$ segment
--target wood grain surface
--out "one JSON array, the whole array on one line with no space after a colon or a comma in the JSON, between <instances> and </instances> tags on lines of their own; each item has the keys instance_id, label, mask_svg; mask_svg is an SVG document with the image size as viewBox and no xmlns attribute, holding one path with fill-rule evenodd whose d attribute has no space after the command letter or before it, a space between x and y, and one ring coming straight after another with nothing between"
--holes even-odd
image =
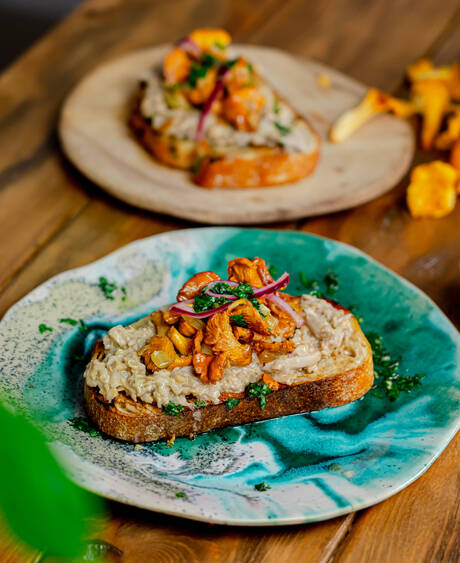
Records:
<instances>
[{"instance_id":1,"label":"wood grain surface","mask_svg":"<svg viewBox=\"0 0 460 563\"><path fill-rule=\"evenodd\" d=\"M89 262L137 238L172 229L192 227L190 223L140 211L109 197L65 162L56 144L56 122L63 99L86 73L100 63L131 50L165 42L198 26L225 26L237 42L271 45L305 57L313 57L365 83L396 92L402 88L405 65L426 54L443 64L460 58L460 9L457 0L330 0L324 3L319 0L167 0L92 0L84 4L0 76L0 314L26 293L53 274ZM417 562L455 562L460 559L459 470L460 436L456 437L428 471L402 492L377 505L354 514L321 523L273 529L229 528L189 522L108 502L108 516L99 520L97 536L110 542L123 551L122 562L282 562L286 561ZM357 246L415 283L436 301L456 325L460 327L460 206L443 220L411 220L403 197L408 180L404 178L395 189L376 200L351 210L267 227L297 229L322 234ZM33 561L33 556L5 531L0 534L0 561L11 563ZM417 162L440 155L416 153Z\"/></svg>"},{"instance_id":2,"label":"wood grain surface","mask_svg":"<svg viewBox=\"0 0 460 563\"><path fill-rule=\"evenodd\" d=\"M59 134L63 149L73 164L89 178L113 195L133 205L182 218L214 224L250 224L301 218L350 208L375 198L392 188L407 171L413 156L414 134L408 122L389 115L382 115L371 121L343 143L330 143L328 137L331 124L346 110L360 102L366 91L366 87L325 65L295 57L277 49L235 44L233 56L241 55L254 64L268 84L276 84L276 91L313 125L320 138L320 157L314 172L307 177L287 185L250 189L205 189L193 183L191 173L172 169L160 164L143 148L127 125L140 78L148 75L153 67L160 67L164 57L170 49L170 45L138 50L100 66L84 78L64 103L59 124ZM322 87L318 82L319 76L327 76L331 82L330 88Z\"/></svg>"}]
</instances>

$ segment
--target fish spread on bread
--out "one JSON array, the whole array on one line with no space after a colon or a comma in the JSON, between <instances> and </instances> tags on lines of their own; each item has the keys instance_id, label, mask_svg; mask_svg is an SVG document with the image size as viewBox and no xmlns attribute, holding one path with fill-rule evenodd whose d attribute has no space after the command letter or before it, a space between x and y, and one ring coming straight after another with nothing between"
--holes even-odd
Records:
<instances>
[{"instance_id":1,"label":"fish spread on bread","mask_svg":"<svg viewBox=\"0 0 460 563\"><path fill-rule=\"evenodd\" d=\"M301 388L309 384L336 378L337 374L347 374L352 384L346 383L350 391L359 380L359 387L349 394L341 388L340 393L354 401L372 386L372 356L369 345L352 314L335 302L310 295L293 296L284 292L289 280L287 272L274 281L264 260L257 257L252 260L239 257L228 263L228 279L223 280L213 271L200 272L188 280L178 292L177 302L170 307L155 311L129 326L115 326L96 344L93 356L84 373L86 386L95 392L101 403L112 405L122 413L138 412L137 406L161 409L167 414L191 412L213 405L221 405L231 399L235 405L249 395L261 397L288 388ZM349 401L329 398L332 404ZM262 394L250 393L255 385ZM263 411L267 401L265 397L259 407ZM360 375L352 382L354 373Z\"/></svg>"},{"instance_id":2,"label":"fish spread on bread","mask_svg":"<svg viewBox=\"0 0 460 563\"><path fill-rule=\"evenodd\" d=\"M195 31L177 43L165 57L161 68L155 68L142 79L130 121L131 126L143 144L159 161L170 166L193 170L195 183L205 187L258 187L292 182L310 174L316 165L319 149L318 136L306 119L295 112L290 105L263 80L255 65L240 55L231 56L228 49L231 39L227 31L216 29L202 29Z\"/></svg>"}]
</instances>

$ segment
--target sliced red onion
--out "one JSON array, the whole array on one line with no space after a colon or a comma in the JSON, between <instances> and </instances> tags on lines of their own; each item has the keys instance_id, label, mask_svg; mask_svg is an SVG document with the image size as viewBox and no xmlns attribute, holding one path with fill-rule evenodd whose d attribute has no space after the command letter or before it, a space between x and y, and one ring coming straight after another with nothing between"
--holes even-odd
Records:
<instances>
[{"instance_id":1,"label":"sliced red onion","mask_svg":"<svg viewBox=\"0 0 460 563\"><path fill-rule=\"evenodd\" d=\"M214 88L206 102L201 113L196 132L196 141L200 141L202 139L204 130L204 124L207 117L211 111L213 105L224 88L224 84L223 79L225 75L229 69L228 67L221 67L219 71L219 77L215 84Z\"/></svg>"},{"instance_id":2,"label":"sliced red onion","mask_svg":"<svg viewBox=\"0 0 460 563\"><path fill-rule=\"evenodd\" d=\"M200 46L188 36L179 40L175 45L183 49L187 53L196 58L200 57L202 53Z\"/></svg>"},{"instance_id":3,"label":"sliced red onion","mask_svg":"<svg viewBox=\"0 0 460 563\"><path fill-rule=\"evenodd\" d=\"M266 299L276 305L281 309L292 317L296 324L296 327L299 328L305 324L304 318L296 311L283 299L278 295L274 294L266 295Z\"/></svg>"},{"instance_id":4,"label":"sliced red onion","mask_svg":"<svg viewBox=\"0 0 460 563\"><path fill-rule=\"evenodd\" d=\"M227 280L218 280L208 283L204 291L204 293L212 297L218 298L219 297L224 297L232 301L237 299L236 295L230 294L218 294L212 291L212 289L215 285L219 283L223 283L227 284L232 287L236 287L239 285L238 282Z\"/></svg>"},{"instance_id":5,"label":"sliced red onion","mask_svg":"<svg viewBox=\"0 0 460 563\"><path fill-rule=\"evenodd\" d=\"M215 314L225 310L231 303L231 301L218 307L207 311L201 312L196 312L182 303L176 303L170 308L170 312L183 315L188 315L188 316L200 319L209 317Z\"/></svg>"},{"instance_id":6,"label":"sliced red onion","mask_svg":"<svg viewBox=\"0 0 460 563\"><path fill-rule=\"evenodd\" d=\"M254 292L253 297L258 298L274 292L278 290L282 287L286 287L289 282L289 275L286 271L282 276L270 284L266 285L261 288L257 288Z\"/></svg>"}]
</instances>

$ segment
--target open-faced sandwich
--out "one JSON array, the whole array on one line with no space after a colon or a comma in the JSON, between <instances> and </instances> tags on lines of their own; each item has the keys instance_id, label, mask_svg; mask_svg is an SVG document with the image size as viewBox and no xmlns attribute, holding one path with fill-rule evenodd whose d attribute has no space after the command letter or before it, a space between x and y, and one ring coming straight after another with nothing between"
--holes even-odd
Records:
<instances>
[{"instance_id":1,"label":"open-faced sandwich","mask_svg":"<svg viewBox=\"0 0 460 563\"><path fill-rule=\"evenodd\" d=\"M319 137L305 118L301 116L263 80L254 65L243 57L227 53L231 38L225 30L200 29L177 43L164 58L162 68L156 68L141 81L129 124L144 147L161 162L170 166L192 171L195 183L204 187L244 188L275 185L293 182L309 175L315 167L319 153Z\"/></svg>"},{"instance_id":2,"label":"open-faced sandwich","mask_svg":"<svg viewBox=\"0 0 460 563\"><path fill-rule=\"evenodd\" d=\"M92 358L85 371L85 401L88 414L103 432L120 439L135 442L170 439L176 436L191 436L217 428L342 405L360 398L373 385L373 368L371 348L354 316L336 302L310 295L292 296L282 291L290 281L287 272L274 282L263 259L236 258L228 263L228 279L223 280L212 271L198 273L188 280L179 291L175 305L157 311L127 327L115 326L96 344Z\"/></svg>"}]
</instances>

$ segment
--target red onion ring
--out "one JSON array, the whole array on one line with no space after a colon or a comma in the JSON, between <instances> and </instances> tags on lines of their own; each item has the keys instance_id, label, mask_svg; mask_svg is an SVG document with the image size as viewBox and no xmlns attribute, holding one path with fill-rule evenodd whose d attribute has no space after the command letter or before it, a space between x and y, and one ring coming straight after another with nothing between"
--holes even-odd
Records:
<instances>
[{"instance_id":1,"label":"red onion ring","mask_svg":"<svg viewBox=\"0 0 460 563\"><path fill-rule=\"evenodd\" d=\"M170 308L170 312L183 315L188 315L188 316L200 319L209 317L215 314L225 310L232 302L231 301L218 307L204 312L196 312L192 309L191 309L186 306L182 306L184 303L176 303Z\"/></svg>"},{"instance_id":2,"label":"red onion ring","mask_svg":"<svg viewBox=\"0 0 460 563\"><path fill-rule=\"evenodd\" d=\"M232 287L238 286L238 282L227 280L217 280L207 284L205 288L204 293L209 296L217 298L224 297L232 301L237 299L236 295L230 294L218 294L212 291L212 289L215 285L219 283L223 283L227 284Z\"/></svg>"},{"instance_id":3,"label":"red onion ring","mask_svg":"<svg viewBox=\"0 0 460 563\"><path fill-rule=\"evenodd\" d=\"M266 299L276 305L281 309L292 317L296 324L296 327L299 328L305 324L304 318L296 311L285 301L278 295L274 294L266 295Z\"/></svg>"},{"instance_id":4,"label":"red onion ring","mask_svg":"<svg viewBox=\"0 0 460 563\"><path fill-rule=\"evenodd\" d=\"M199 120L196 132L196 141L200 141L203 136L204 125L206 118L209 114L211 110L214 103L224 88L224 84L223 79L225 75L228 71L228 67L221 67L219 71L219 77L215 84L214 88L206 102L204 106L201 114Z\"/></svg>"},{"instance_id":5,"label":"red onion ring","mask_svg":"<svg viewBox=\"0 0 460 563\"><path fill-rule=\"evenodd\" d=\"M196 58L200 57L202 53L200 46L194 41L190 37L186 36L175 43L175 46L181 48L188 54Z\"/></svg>"},{"instance_id":6,"label":"red onion ring","mask_svg":"<svg viewBox=\"0 0 460 563\"><path fill-rule=\"evenodd\" d=\"M282 287L288 286L289 280L289 275L286 271L282 276L270 284L266 285L261 288L257 288L254 292L253 297L261 297L274 292L278 290Z\"/></svg>"}]
</instances>

